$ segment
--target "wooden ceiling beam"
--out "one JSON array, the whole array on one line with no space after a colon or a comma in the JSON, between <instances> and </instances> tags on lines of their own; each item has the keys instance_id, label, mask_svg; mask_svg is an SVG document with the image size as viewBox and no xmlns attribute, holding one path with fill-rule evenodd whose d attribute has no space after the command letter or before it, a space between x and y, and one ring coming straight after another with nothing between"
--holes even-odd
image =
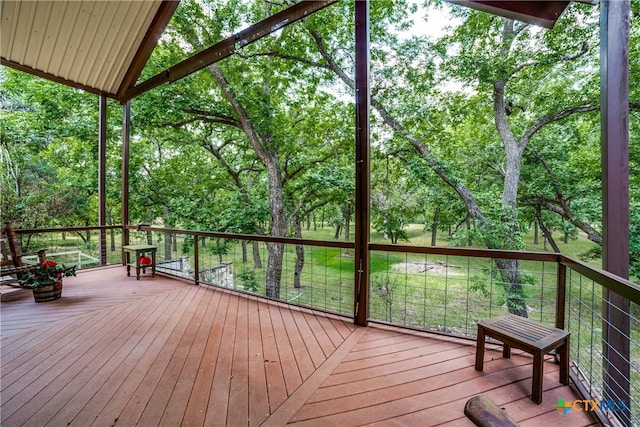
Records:
<instances>
[{"instance_id":1,"label":"wooden ceiling beam","mask_svg":"<svg viewBox=\"0 0 640 427\"><path fill-rule=\"evenodd\" d=\"M302 1L255 24L247 28L171 67L143 82L131 88L121 97L121 101L127 101L160 85L170 82L174 82L220 60L230 56L238 49L318 11L338 1L339 0L320 0L318 1Z\"/></svg>"},{"instance_id":2,"label":"wooden ceiling beam","mask_svg":"<svg viewBox=\"0 0 640 427\"><path fill-rule=\"evenodd\" d=\"M449 2L474 9L540 26L551 29L571 1L516 1L510 0L504 1L482 0L448 0Z\"/></svg>"},{"instance_id":3,"label":"wooden ceiling beam","mask_svg":"<svg viewBox=\"0 0 640 427\"><path fill-rule=\"evenodd\" d=\"M117 92L118 99L123 97L126 91L134 86L142 71L149 59L153 51L180 2L179 0L164 0L158 9L150 26L142 41L140 46L133 59L130 66L125 75Z\"/></svg>"}]
</instances>

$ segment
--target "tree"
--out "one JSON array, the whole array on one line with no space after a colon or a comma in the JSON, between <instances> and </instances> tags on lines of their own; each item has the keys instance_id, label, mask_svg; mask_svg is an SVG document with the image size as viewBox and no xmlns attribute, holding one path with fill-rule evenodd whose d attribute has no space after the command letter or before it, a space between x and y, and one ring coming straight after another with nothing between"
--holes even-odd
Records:
<instances>
[{"instance_id":1,"label":"tree","mask_svg":"<svg viewBox=\"0 0 640 427\"><path fill-rule=\"evenodd\" d=\"M569 11L564 25L558 25L557 33L533 31L530 26L505 19L497 19L487 14L461 9L457 13L464 21L453 34L430 48L442 54L440 67L443 73L440 77L475 86L472 91L492 104L491 120L504 151L501 204L499 208L483 208L472 190L458 175L454 167L433 149L438 127L430 117L443 118L426 100L433 98L427 91L435 92L435 61L424 54L430 46L417 37L401 43L382 26L389 24L402 27L406 10L402 4L378 2L372 9L372 15L381 19L372 22L374 72L382 77L372 89L371 105L381 120L393 131L395 136L409 143L433 172L457 193L480 232L486 246L490 248L520 249L518 213L518 192L523 154L533 137L545 127L580 112L594 111L598 108L589 96L595 92L589 79L574 79L571 87L563 86L567 81L561 78L548 82L543 76L572 76L578 60L593 52L596 25L579 7ZM309 19L305 26L320 58L303 56L277 51L266 53L332 72L350 89L354 89L354 81L345 70L350 69L350 58L340 53L344 45L353 41L324 35L335 34L334 28L349 28L349 23L341 20L348 13L335 7L330 19ZM520 264L513 260L497 260L506 288L509 310L524 317L527 313L520 278ZM550 102L542 94L551 89L563 95L554 97L561 101L573 97L578 103L571 106ZM571 24L572 31L577 37L567 38L557 34ZM390 61L391 52L411 53L411 61L396 56ZM422 109L411 103L417 100L422 102ZM416 113L428 119L416 121ZM388 14L382 19L380 10L385 10ZM456 53L446 47L454 44Z\"/></svg>"},{"instance_id":2,"label":"tree","mask_svg":"<svg viewBox=\"0 0 640 427\"><path fill-rule=\"evenodd\" d=\"M192 133L192 140L197 140L217 160L241 194L248 195L238 163L230 163L221 149L220 140L232 151L246 153L249 148L257 161L251 168L261 168L267 189L269 216L268 233L274 237L285 237L296 207L288 205L289 200L296 202L289 193L309 170L333 157L337 146L348 141L341 137L343 115L331 113L334 109L343 110L343 105L318 90L319 80L316 75L302 73L297 69L283 69L281 60L253 54L254 46L249 46L242 54L207 67L207 73L200 73L187 82L193 86L187 89L194 97L185 102L183 97L163 100L174 105L164 108L178 112L172 124ZM164 50L158 53L159 60L177 53L187 45L195 52L221 36L220 22L253 22L275 11L275 4L258 2L248 6L235 7L236 3L210 3L186 2L174 17L174 26L163 42ZM274 298L279 298L284 245L278 242L269 242L266 275L266 294ZM287 27L279 34L255 44L262 49L269 49L271 45L296 45L295 27ZM318 206L318 195L310 194L317 199L309 204Z\"/></svg>"},{"instance_id":3,"label":"tree","mask_svg":"<svg viewBox=\"0 0 640 427\"><path fill-rule=\"evenodd\" d=\"M2 164L1 184L3 189L1 200L3 217L14 222L17 227L34 228L61 225L93 224L97 217L97 172L98 104L95 96L4 67L0 72L0 101L2 105L2 136L0 160ZM108 128L113 131L115 124L109 121ZM112 172L117 165L109 164Z\"/></svg>"}]
</instances>

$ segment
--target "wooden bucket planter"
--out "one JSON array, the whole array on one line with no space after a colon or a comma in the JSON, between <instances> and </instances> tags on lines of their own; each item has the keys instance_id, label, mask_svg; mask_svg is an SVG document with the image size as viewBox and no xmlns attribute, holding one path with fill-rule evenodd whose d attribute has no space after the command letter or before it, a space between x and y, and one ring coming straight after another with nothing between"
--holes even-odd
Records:
<instances>
[{"instance_id":1,"label":"wooden bucket planter","mask_svg":"<svg viewBox=\"0 0 640 427\"><path fill-rule=\"evenodd\" d=\"M33 288L33 294L35 302L46 302L55 300L60 298L62 293L62 289L63 285L61 281L50 284L41 287Z\"/></svg>"}]
</instances>

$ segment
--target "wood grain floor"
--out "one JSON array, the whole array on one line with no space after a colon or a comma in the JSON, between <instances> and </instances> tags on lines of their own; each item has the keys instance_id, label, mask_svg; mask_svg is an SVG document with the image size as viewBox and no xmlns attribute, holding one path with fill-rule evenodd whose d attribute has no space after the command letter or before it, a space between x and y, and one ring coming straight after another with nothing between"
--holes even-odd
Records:
<instances>
[{"instance_id":1,"label":"wood grain floor","mask_svg":"<svg viewBox=\"0 0 640 427\"><path fill-rule=\"evenodd\" d=\"M571 426L597 425L585 412L561 413L555 409L558 399L578 399L571 386L560 386L556 364L545 363L543 404L537 406L528 397L531 386L531 357L519 354L505 361L498 349L488 344L484 373L473 369L475 348L471 342L381 326L355 327L351 320L157 276L127 277L124 268L116 267L82 272L66 279L61 300L36 304L28 291L1 302L1 426L285 426L344 426L367 425L390 426L474 425L462 414L465 402L474 395L485 394L510 413L522 426L566 425Z\"/></svg>"}]
</instances>

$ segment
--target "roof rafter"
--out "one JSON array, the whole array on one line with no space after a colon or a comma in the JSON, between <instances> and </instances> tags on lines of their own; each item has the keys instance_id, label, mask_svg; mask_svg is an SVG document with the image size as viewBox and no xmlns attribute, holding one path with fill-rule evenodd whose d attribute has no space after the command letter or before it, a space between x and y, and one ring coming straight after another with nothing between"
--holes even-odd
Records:
<instances>
[{"instance_id":1,"label":"roof rafter","mask_svg":"<svg viewBox=\"0 0 640 427\"><path fill-rule=\"evenodd\" d=\"M127 90L134 86L142 71L149 59L157 43L179 4L181 0L171 0L169 1L163 1L154 18L126 74L122 81L117 94L118 98L122 98Z\"/></svg>"},{"instance_id":2,"label":"roof rafter","mask_svg":"<svg viewBox=\"0 0 640 427\"><path fill-rule=\"evenodd\" d=\"M128 90L120 100L125 101L133 98L164 83L174 82L224 58L231 56L236 50L236 44L241 48L257 40L337 2L339 0L321 0L317 1L302 1L251 26L184 60Z\"/></svg>"}]
</instances>

